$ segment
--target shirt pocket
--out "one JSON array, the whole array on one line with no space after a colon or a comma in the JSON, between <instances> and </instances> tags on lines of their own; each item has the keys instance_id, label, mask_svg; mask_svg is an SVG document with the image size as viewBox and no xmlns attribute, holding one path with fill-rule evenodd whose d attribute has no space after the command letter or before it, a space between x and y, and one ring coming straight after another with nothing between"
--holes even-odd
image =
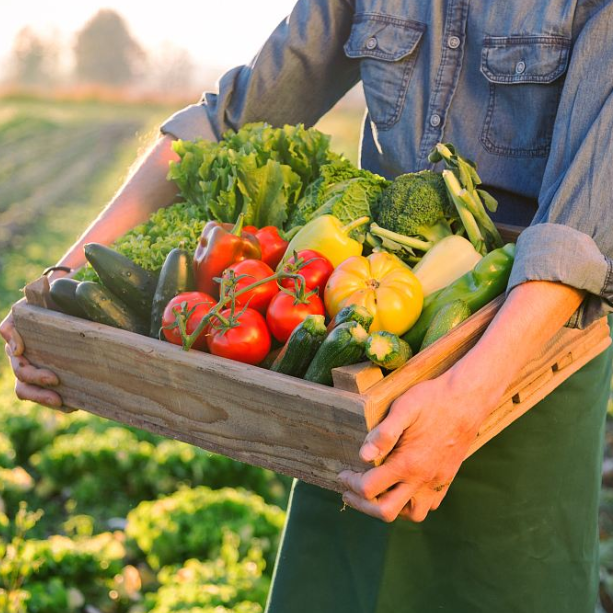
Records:
<instances>
[{"instance_id":1,"label":"shirt pocket","mask_svg":"<svg viewBox=\"0 0 613 613\"><path fill-rule=\"evenodd\" d=\"M543 157L549 153L554 124L570 52L570 40L560 36L531 36L485 37L481 57L481 72L489 83L489 101L481 141L486 150L493 154L520 157Z\"/></svg>"},{"instance_id":2,"label":"shirt pocket","mask_svg":"<svg viewBox=\"0 0 613 613\"><path fill-rule=\"evenodd\" d=\"M419 42L426 28L424 24L414 21L397 18L390 15L371 13L357 13L354 18L350 36L344 47L347 57L360 60L360 70L369 114L371 119L380 130L390 129L398 120L402 111L415 63Z\"/></svg>"}]
</instances>

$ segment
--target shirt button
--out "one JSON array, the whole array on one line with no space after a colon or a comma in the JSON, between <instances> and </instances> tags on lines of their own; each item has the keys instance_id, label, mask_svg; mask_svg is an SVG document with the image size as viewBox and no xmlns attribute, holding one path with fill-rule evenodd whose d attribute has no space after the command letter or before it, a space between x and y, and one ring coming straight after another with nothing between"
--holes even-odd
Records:
<instances>
[{"instance_id":1,"label":"shirt button","mask_svg":"<svg viewBox=\"0 0 613 613\"><path fill-rule=\"evenodd\" d=\"M370 50L372 50L376 48L378 43L377 44L377 39L374 37L370 37L366 42L366 48Z\"/></svg>"},{"instance_id":2,"label":"shirt button","mask_svg":"<svg viewBox=\"0 0 613 613\"><path fill-rule=\"evenodd\" d=\"M456 36L450 36L448 40L448 47L452 49L455 49L459 47L461 43L460 38Z\"/></svg>"},{"instance_id":3,"label":"shirt button","mask_svg":"<svg viewBox=\"0 0 613 613\"><path fill-rule=\"evenodd\" d=\"M526 69L526 65L524 61L520 61L516 64L515 71L518 74L523 74Z\"/></svg>"},{"instance_id":4,"label":"shirt button","mask_svg":"<svg viewBox=\"0 0 613 613\"><path fill-rule=\"evenodd\" d=\"M437 114L433 114L430 118L430 122L431 126L436 127L440 125L441 121L441 117Z\"/></svg>"}]
</instances>

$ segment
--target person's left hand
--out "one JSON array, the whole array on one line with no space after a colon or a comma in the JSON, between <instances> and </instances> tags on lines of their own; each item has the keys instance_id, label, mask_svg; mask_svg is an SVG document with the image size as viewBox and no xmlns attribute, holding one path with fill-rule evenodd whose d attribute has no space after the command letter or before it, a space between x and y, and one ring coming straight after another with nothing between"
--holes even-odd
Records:
<instances>
[{"instance_id":1,"label":"person's left hand","mask_svg":"<svg viewBox=\"0 0 613 613\"><path fill-rule=\"evenodd\" d=\"M453 369L439 377L419 384L409 390L395 401L385 419L368 434L360 452L361 459L367 463L387 456L382 464L363 473L344 471L338 475L339 481L349 490L343 493L343 500L347 505L388 523L400 516L417 522L423 521L429 512L438 508L444 498L484 419L495 407L503 393L490 382L470 379Z\"/></svg>"}]
</instances>

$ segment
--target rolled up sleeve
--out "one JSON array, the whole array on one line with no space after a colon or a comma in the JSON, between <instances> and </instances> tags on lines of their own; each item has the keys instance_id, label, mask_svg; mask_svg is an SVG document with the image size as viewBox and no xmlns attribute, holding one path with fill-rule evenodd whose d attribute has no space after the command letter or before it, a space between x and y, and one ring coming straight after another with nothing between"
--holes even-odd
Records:
<instances>
[{"instance_id":1,"label":"rolled up sleeve","mask_svg":"<svg viewBox=\"0 0 613 613\"><path fill-rule=\"evenodd\" d=\"M563 90L555 126L550 154L539 197L539 207L533 222L518 238L516 259L507 291L526 281L542 280L560 282L587 292L585 300L568 325L584 328L597 318L613 311L613 115L613 80L610 73L613 62L613 3L609 3L590 19L577 39Z\"/></svg>"},{"instance_id":2,"label":"rolled up sleeve","mask_svg":"<svg viewBox=\"0 0 613 613\"><path fill-rule=\"evenodd\" d=\"M336 103L359 79L359 68L344 55L343 46L349 36L354 9L351 0L299 0L290 16L279 24L256 56L249 64L232 69L220 78L216 92L206 92L198 104L191 105L170 117L161 127L162 133L185 139L206 138L212 133L218 139L229 129L237 129L247 122L265 121L274 126L298 122L311 126Z\"/></svg>"}]
</instances>

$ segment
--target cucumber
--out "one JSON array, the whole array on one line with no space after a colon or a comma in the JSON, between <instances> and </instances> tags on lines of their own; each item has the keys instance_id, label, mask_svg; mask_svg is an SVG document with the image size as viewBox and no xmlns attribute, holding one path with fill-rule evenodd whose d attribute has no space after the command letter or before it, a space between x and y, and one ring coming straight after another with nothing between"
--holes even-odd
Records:
<instances>
[{"instance_id":1,"label":"cucumber","mask_svg":"<svg viewBox=\"0 0 613 613\"><path fill-rule=\"evenodd\" d=\"M144 335L148 334L148 324L141 319L129 309L127 305L114 295L106 287L94 282L86 281L79 283L75 293L77 301L89 320Z\"/></svg>"},{"instance_id":2,"label":"cucumber","mask_svg":"<svg viewBox=\"0 0 613 613\"><path fill-rule=\"evenodd\" d=\"M369 335L362 325L354 321L350 321L341 324L332 330L325 339L315 355L305 374L304 379L325 385L332 385L332 369L356 363L364 357L364 346Z\"/></svg>"},{"instance_id":3,"label":"cucumber","mask_svg":"<svg viewBox=\"0 0 613 613\"><path fill-rule=\"evenodd\" d=\"M388 370L394 370L404 365L412 356L412 351L409 344L403 340L398 335L385 331L379 331L371 334L366 342L365 351L366 356L374 363Z\"/></svg>"},{"instance_id":4,"label":"cucumber","mask_svg":"<svg viewBox=\"0 0 613 613\"><path fill-rule=\"evenodd\" d=\"M85 256L98 275L102 284L136 313L140 317L149 321L151 313L153 297L156 289L157 281L156 275L138 265L125 256L106 246L96 243L89 243L84 246Z\"/></svg>"},{"instance_id":5,"label":"cucumber","mask_svg":"<svg viewBox=\"0 0 613 613\"><path fill-rule=\"evenodd\" d=\"M374 318L367 308L361 305L352 304L340 310L328 325L328 332L329 332L339 325L348 321L355 321L361 325L368 332L372 323Z\"/></svg>"},{"instance_id":6,"label":"cucumber","mask_svg":"<svg viewBox=\"0 0 613 613\"><path fill-rule=\"evenodd\" d=\"M303 377L313 358L326 337L327 333L323 315L309 315L296 327L271 367L272 371L298 377Z\"/></svg>"},{"instance_id":7,"label":"cucumber","mask_svg":"<svg viewBox=\"0 0 613 613\"><path fill-rule=\"evenodd\" d=\"M175 248L167 256L159 276L152 302L150 321L150 337L159 338L160 331L162 324L162 318L164 310L170 300L181 293L195 290L195 285L193 269L193 259L189 252L183 249Z\"/></svg>"},{"instance_id":8,"label":"cucumber","mask_svg":"<svg viewBox=\"0 0 613 613\"><path fill-rule=\"evenodd\" d=\"M435 315L427 331L420 348L421 351L449 332L458 325L467 319L471 315L471 311L468 305L465 301L459 299L451 302L443 306Z\"/></svg>"},{"instance_id":9,"label":"cucumber","mask_svg":"<svg viewBox=\"0 0 613 613\"><path fill-rule=\"evenodd\" d=\"M55 305L59 308L62 313L82 318L87 319L87 315L77 301L75 294L79 282L71 278L57 278L50 285L50 295Z\"/></svg>"}]
</instances>

